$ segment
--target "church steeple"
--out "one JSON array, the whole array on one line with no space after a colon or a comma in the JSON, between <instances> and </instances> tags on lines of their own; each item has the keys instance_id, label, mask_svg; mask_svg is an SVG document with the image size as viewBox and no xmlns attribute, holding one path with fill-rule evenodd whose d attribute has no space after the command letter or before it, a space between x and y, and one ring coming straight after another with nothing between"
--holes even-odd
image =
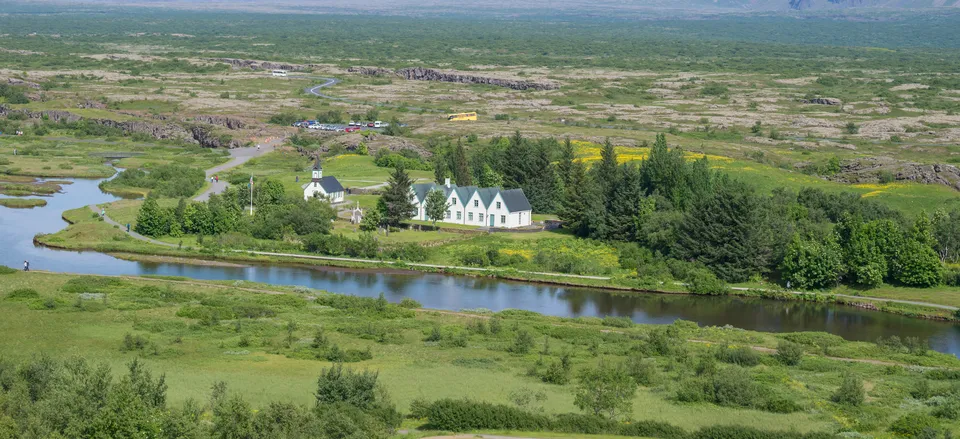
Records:
<instances>
[{"instance_id":1,"label":"church steeple","mask_svg":"<svg viewBox=\"0 0 960 439\"><path fill-rule=\"evenodd\" d=\"M322 166L321 166L319 157L317 157L315 165L313 168L312 177L312 181L315 182L319 182L322 178Z\"/></svg>"}]
</instances>

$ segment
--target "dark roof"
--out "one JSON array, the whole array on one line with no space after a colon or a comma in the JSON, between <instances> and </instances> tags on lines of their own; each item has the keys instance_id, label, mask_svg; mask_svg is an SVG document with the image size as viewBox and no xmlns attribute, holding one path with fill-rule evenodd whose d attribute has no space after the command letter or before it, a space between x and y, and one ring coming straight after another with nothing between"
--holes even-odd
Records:
<instances>
[{"instance_id":1,"label":"dark roof","mask_svg":"<svg viewBox=\"0 0 960 439\"><path fill-rule=\"evenodd\" d=\"M421 203L424 201L428 193L436 186L435 183L423 183L421 184L413 184L412 187L416 200Z\"/></svg>"},{"instance_id":2,"label":"dark roof","mask_svg":"<svg viewBox=\"0 0 960 439\"><path fill-rule=\"evenodd\" d=\"M344 192L345 190L336 177L331 176L327 176L320 179L319 184L327 194L332 194L338 192Z\"/></svg>"},{"instance_id":3,"label":"dark roof","mask_svg":"<svg viewBox=\"0 0 960 439\"><path fill-rule=\"evenodd\" d=\"M473 195L478 189L476 186L467 186L463 187L457 187L456 189L458 198L458 204L465 206L469 201Z\"/></svg>"},{"instance_id":4,"label":"dark roof","mask_svg":"<svg viewBox=\"0 0 960 439\"><path fill-rule=\"evenodd\" d=\"M484 207L488 208L496 197L496 195L500 192L500 188L482 188L478 190L480 197L482 204L483 202Z\"/></svg>"},{"instance_id":5,"label":"dark roof","mask_svg":"<svg viewBox=\"0 0 960 439\"><path fill-rule=\"evenodd\" d=\"M532 210L531 206L522 189L513 189L509 190L506 190L499 192L507 208L511 212L515 212Z\"/></svg>"}]
</instances>

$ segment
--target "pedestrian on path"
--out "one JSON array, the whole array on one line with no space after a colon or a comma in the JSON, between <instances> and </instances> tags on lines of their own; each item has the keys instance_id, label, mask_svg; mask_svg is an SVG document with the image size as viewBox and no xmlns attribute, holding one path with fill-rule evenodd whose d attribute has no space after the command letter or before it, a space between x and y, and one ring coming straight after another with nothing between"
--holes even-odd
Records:
<instances>
[{"instance_id":1,"label":"pedestrian on path","mask_svg":"<svg viewBox=\"0 0 960 439\"><path fill-rule=\"evenodd\" d=\"M127 223L126 226L126 230L128 234L130 231L130 227L131 229L130 223Z\"/></svg>"},{"instance_id":2,"label":"pedestrian on path","mask_svg":"<svg viewBox=\"0 0 960 439\"><path fill-rule=\"evenodd\" d=\"M101 218L104 218L105 216L105 208L102 208L100 214Z\"/></svg>"},{"instance_id":3,"label":"pedestrian on path","mask_svg":"<svg viewBox=\"0 0 960 439\"><path fill-rule=\"evenodd\" d=\"M213 177L215 178L215 182L218 183L219 183L219 177L220 176L216 175Z\"/></svg>"},{"instance_id":4,"label":"pedestrian on path","mask_svg":"<svg viewBox=\"0 0 960 439\"><path fill-rule=\"evenodd\" d=\"M29 263L26 259L24 262L24 271L27 272L29 271Z\"/></svg>"}]
</instances>

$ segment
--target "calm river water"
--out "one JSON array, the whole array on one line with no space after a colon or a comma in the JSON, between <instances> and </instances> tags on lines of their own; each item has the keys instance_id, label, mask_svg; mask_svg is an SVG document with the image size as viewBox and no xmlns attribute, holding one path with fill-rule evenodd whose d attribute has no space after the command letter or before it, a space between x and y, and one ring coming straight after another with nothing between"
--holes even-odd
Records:
<instances>
[{"instance_id":1,"label":"calm river water","mask_svg":"<svg viewBox=\"0 0 960 439\"><path fill-rule=\"evenodd\" d=\"M75 179L62 193L47 198L48 206L32 209L11 209L0 206L0 264L20 269L24 260L29 260L33 269L108 275L171 275L210 280L238 279L276 284L299 285L340 293L374 297L382 291L391 302L407 297L418 300L424 307L449 310L469 308L486 308L496 311L508 308L523 309L554 316L626 316L639 323L670 323L677 319L691 320L703 325L730 325L745 329L774 332L825 331L853 340L873 340L882 335L917 336L928 340L935 350L960 355L960 326L862 310L845 306L752 299L640 294L623 294L593 289L548 286L498 280L416 273L384 273L323 267L281 266L216 267L184 264L123 261L102 253L63 251L34 246L31 240L35 234L56 232L67 225L60 217L63 211L91 204L113 201L117 197L101 192L97 186L99 180Z\"/></svg>"}]
</instances>

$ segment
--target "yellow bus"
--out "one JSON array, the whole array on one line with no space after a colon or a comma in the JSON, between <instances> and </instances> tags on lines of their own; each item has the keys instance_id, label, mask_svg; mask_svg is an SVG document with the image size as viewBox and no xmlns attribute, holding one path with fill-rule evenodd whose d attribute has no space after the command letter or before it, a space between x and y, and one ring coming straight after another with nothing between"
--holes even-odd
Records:
<instances>
[{"instance_id":1,"label":"yellow bus","mask_svg":"<svg viewBox=\"0 0 960 439\"><path fill-rule=\"evenodd\" d=\"M450 114L447 116L449 121L477 121L477 112L471 112L469 113L464 113Z\"/></svg>"}]
</instances>

